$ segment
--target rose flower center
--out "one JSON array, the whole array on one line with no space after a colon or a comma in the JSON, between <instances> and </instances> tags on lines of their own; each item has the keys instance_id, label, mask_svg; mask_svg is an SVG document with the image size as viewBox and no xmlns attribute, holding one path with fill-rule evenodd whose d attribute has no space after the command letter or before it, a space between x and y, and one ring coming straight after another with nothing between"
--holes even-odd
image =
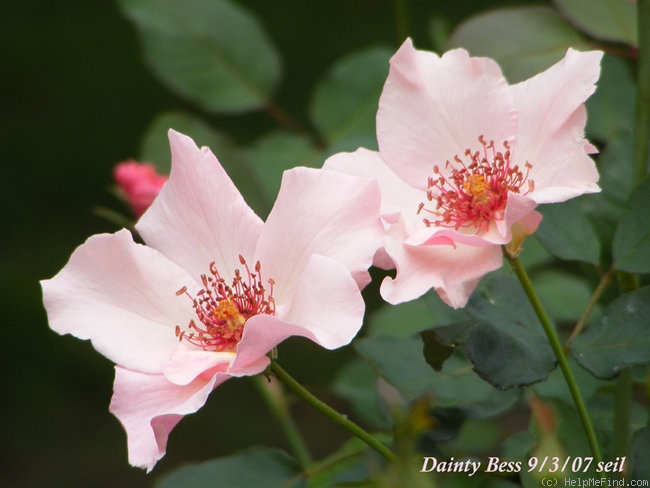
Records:
<instances>
[{"instance_id":1,"label":"rose flower center","mask_svg":"<svg viewBox=\"0 0 650 488\"><path fill-rule=\"evenodd\" d=\"M275 303L273 297L274 280L268 278L269 290L264 287L261 272L261 265L258 260L252 273L241 254L239 259L245 270L244 276L238 268L229 286L225 280L219 273L214 262L210 263L210 275L201 275L203 287L195 297L189 294L186 285L176 292L177 296L185 295L191 300L197 320L191 319L185 329L176 325L175 332L180 342L184 340L205 350L223 352L234 352L242 336L245 324L250 317L261 314L275 315Z\"/></svg>"},{"instance_id":2,"label":"rose flower center","mask_svg":"<svg viewBox=\"0 0 650 488\"><path fill-rule=\"evenodd\" d=\"M427 227L434 226L458 229L473 229L477 234L488 231L491 221L503 219L509 193L521 193L522 187L527 186L526 195L534 190L534 182L528 178L532 164L525 162L525 173L521 171L518 165L511 166L510 158L511 154L508 142L503 142L504 152L495 150L494 141L486 142L482 134L478 139L482 147L481 151L466 150L463 158L456 155L452 161L446 160L444 175L438 164L433 166L434 176L428 176L426 194L427 202L435 202L435 207L430 209L425 202L420 203L417 211L418 215L423 211L434 216L434 220L426 218L422 220Z\"/></svg>"}]
</instances>

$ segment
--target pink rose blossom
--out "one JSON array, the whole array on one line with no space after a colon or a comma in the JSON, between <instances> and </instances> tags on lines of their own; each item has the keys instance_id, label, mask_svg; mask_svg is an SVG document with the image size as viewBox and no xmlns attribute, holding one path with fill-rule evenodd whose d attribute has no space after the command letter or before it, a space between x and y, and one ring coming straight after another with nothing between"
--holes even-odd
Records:
<instances>
[{"instance_id":1,"label":"pink rose blossom","mask_svg":"<svg viewBox=\"0 0 650 488\"><path fill-rule=\"evenodd\" d=\"M380 287L383 298L393 304L415 299L434 287L445 302L454 307L463 307L482 276L502 265L502 244L517 249L523 238L535 231L542 217L535 209L538 204L564 201L582 194L599 191L597 169L589 155L597 150L583 137L586 118L585 100L594 92L600 69L601 51L579 52L569 49L562 60L544 72L521 83L509 85L494 60L469 56L465 50L455 49L439 57L433 53L415 50L408 39L391 59L390 71L381 96L377 116L378 153L359 148L356 152L333 155L324 167L352 174L376 177L382 192L381 211L386 230L385 251L396 267L396 278L386 278Z\"/></svg>"},{"instance_id":2,"label":"pink rose blossom","mask_svg":"<svg viewBox=\"0 0 650 488\"><path fill-rule=\"evenodd\" d=\"M278 198L265 223L250 209L209 148L198 149L190 138L170 130L173 165L169 181L136 226L147 245L136 244L127 230L92 236L74 252L66 266L54 278L42 282L45 305L53 331L91 340L96 349L117 364L113 398L110 407L127 432L130 463L150 470L164 454L169 433L182 417L199 409L215 387L232 377L259 374L270 364L267 353L288 336L304 336L331 350L349 343L361 326L365 307L359 289L368 282L373 253L383 244L379 213L380 192L374 180L301 167L285 172Z\"/></svg>"},{"instance_id":3,"label":"pink rose blossom","mask_svg":"<svg viewBox=\"0 0 650 488\"><path fill-rule=\"evenodd\" d=\"M115 180L124 194L136 217L140 217L151 204L159 193L164 184L168 180L167 176L159 175L153 165L148 163L141 163L133 160L129 160L117 164L114 169L113 174Z\"/></svg>"}]
</instances>

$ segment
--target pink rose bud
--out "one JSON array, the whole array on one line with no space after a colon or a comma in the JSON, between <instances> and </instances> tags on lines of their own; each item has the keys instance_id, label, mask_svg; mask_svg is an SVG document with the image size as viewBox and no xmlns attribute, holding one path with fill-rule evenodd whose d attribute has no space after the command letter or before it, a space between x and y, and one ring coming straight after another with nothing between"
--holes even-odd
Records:
<instances>
[{"instance_id":1,"label":"pink rose bud","mask_svg":"<svg viewBox=\"0 0 650 488\"><path fill-rule=\"evenodd\" d=\"M124 194L136 217L140 217L147 209L151 204L158 194L168 177L157 173L155 167L149 163L142 163L132 160L128 160L117 164L114 169L113 176L119 187Z\"/></svg>"}]
</instances>

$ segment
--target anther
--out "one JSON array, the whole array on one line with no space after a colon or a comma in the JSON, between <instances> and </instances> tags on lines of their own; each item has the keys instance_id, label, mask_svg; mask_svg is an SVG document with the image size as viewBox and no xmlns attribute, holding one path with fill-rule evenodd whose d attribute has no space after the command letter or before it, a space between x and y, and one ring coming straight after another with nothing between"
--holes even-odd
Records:
<instances>
[{"instance_id":1,"label":"anther","mask_svg":"<svg viewBox=\"0 0 650 488\"><path fill-rule=\"evenodd\" d=\"M422 219L426 226L450 227L456 229L474 229L477 233L487 231L492 220L499 220L503 218L509 192L520 193L522 187L527 183L527 194L534 190L534 182L528 178L532 165L525 161L525 173L521 171L518 165L511 166L510 161L511 154L509 141L503 141L504 152L498 151L493 140L487 142L484 135L479 135L478 139L483 151L473 151L468 147L464 152L464 160L458 155L453 156L453 163L447 160L444 167L448 174L444 175L437 164L433 166L433 174L438 177L427 176L426 201L436 201L435 209L427 209L424 202L418 204L417 215L424 211L437 216L436 220Z\"/></svg>"},{"instance_id":2,"label":"anther","mask_svg":"<svg viewBox=\"0 0 650 488\"><path fill-rule=\"evenodd\" d=\"M261 265L259 261L255 265L256 274L251 274L243 256L239 255L239 260L246 269L246 280L242 276L240 270L236 269L231 284L228 285L218 272L215 262L211 262L209 266L211 276L200 275L204 287L196 293L197 298L191 296L185 286L176 292L177 296L185 295L190 298L198 321L190 320L185 330L177 325L174 332L179 341L184 340L205 350L218 351L234 351L242 336L246 321L252 316L262 314L275 315L275 303L272 295L274 282L271 278L267 281L271 286L268 294L261 281Z\"/></svg>"}]
</instances>

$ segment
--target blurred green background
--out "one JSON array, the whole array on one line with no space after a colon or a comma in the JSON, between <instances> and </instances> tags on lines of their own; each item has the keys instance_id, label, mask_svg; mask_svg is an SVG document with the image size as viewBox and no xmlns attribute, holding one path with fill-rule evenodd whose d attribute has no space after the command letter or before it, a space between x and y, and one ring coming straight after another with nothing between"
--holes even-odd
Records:
<instances>
[{"instance_id":1,"label":"blurred green background","mask_svg":"<svg viewBox=\"0 0 650 488\"><path fill-rule=\"evenodd\" d=\"M260 112L234 116L220 116L204 113L163 86L145 66L134 26L123 16L115 2L103 0L72 0L64 2L30 0L3 6L0 17L1 49L0 195L3 221L0 227L0 290L3 334L2 368L4 385L1 421L0 487L151 487L156 477L182 464L224 455L254 444L286 447L278 427L249 380L231 380L217 390L203 410L183 420L171 435L167 454L150 475L128 465L124 431L108 410L112 390L113 364L95 352L88 343L55 334L48 327L37 280L51 277L63 267L74 248L94 233L115 231L115 226L91 212L99 205L123 212L127 210L110 194L112 168L116 162L139 155L141 136L157 114L169 110L196 111L213 126L231 134L242 146L275 125L271 118ZM275 100L299 120L307 121L309 100L315 85L340 57L357 49L379 45L395 50L401 42L395 10L397 2L386 0L243 0L239 2L256 15L281 53L284 73ZM431 18L451 29L467 16L494 6L551 2L481 0L405 2L408 13L408 29L418 48L432 49ZM291 340L280 349L285 368L332 403L346 409L341 401L326 392L328 381L349 356L351 351L323 352L306 341ZM326 455L348 436L302 404L296 403L293 409L317 456Z\"/></svg>"}]
</instances>

